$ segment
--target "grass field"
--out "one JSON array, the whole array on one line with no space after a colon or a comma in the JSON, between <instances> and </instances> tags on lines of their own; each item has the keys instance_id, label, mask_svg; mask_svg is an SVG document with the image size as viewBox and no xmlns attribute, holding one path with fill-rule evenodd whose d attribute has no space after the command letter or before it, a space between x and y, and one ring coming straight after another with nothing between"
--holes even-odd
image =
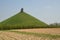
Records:
<instances>
[{"instance_id":1,"label":"grass field","mask_svg":"<svg viewBox=\"0 0 60 40\"><path fill-rule=\"evenodd\" d=\"M16 30L18 29L14 30L2 31L0 31L0 40L60 40L60 31L59 33L60 28L41 28L37 29L20 29Z\"/></svg>"},{"instance_id":2,"label":"grass field","mask_svg":"<svg viewBox=\"0 0 60 40\"><path fill-rule=\"evenodd\" d=\"M36 28L34 29L24 29L12 30L13 31L18 31L22 32L20 31L24 32L28 32L39 33L50 34L60 34L59 29L60 31L60 28Z\"/></svg>"}]
</instances>

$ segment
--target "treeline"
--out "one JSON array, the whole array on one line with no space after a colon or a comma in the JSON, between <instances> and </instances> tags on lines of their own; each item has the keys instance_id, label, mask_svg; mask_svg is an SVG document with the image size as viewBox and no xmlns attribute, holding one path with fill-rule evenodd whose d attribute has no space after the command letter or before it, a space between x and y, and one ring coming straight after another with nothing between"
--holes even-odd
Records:
<instances>
[{"instance_id":1,"label":"treeline","mask_svg":"<svg viewBox=\"0 0 60 40\"><path fill-rule=\"evenodd\" d=\"M48 25L48 27L53 28L60 28L60 23L55 23Z\"/></svg>"},{"instance_id":2,"label":"treeline","mask_svg":"<svg viewBox=\"0 0 60 40\"><path fill-rule=\"evenodd\" d=\"M54 23L46 26L42 26L38 25L40 26L36 25L30 25L32 26L26 25L28 26L24 25L23 26L21 25L4 25L0 24L0 30L5 30L16 29L27 29L38 28L60 28L60 23Z\"/></svg>"},{"instance_id":3,"label":"treeline","mask_svg":"<svg viewBox=\"0 0 60 40\"><path fill-rule=\"evenodd\" d=\"M44 26L32 25L0 25L0 30L5 30L16 29L27 29L38 28L44 28Z\"/></svg>"}]
</instances>

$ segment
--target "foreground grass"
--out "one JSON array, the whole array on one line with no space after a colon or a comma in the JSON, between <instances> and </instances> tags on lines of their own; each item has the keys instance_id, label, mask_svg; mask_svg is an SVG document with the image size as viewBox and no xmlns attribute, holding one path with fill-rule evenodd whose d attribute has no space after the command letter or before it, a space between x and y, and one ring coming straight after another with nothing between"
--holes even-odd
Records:
<instances>
[{"instance_id":1,"label":"foreground grass","mask_svg":"<svg viewBox=\"0 0 60 40\"><path fill-rule=\"evenodd\" d=\"M24 32L20 31L22 32L18 31L11 31L9 32L13 32L21 34L32 35L39 37L50 38L51 39L55 39L60 38L60 35L58 35L46 34L35 33L29 32Z\"/></svg>"}]
</instances>

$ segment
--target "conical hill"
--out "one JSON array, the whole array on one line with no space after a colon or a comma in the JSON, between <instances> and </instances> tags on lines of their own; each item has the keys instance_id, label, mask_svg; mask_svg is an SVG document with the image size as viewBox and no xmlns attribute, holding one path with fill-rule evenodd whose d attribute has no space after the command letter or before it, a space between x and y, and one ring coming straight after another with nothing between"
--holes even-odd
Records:
<instances>
[{"instance_id":1,"label":"conical hill","mask_svg":"<svg viewBox=\"0 0 60 40\"><path fill-rule=\"evenodd\" d=\"M1 25L5 28L27 28L40 27L48 25L47 24L43 22L32 16L22 11L23 12L20 12L17 14L7 19L2 22L1 21Z\"/></svg>"}]
</instances>

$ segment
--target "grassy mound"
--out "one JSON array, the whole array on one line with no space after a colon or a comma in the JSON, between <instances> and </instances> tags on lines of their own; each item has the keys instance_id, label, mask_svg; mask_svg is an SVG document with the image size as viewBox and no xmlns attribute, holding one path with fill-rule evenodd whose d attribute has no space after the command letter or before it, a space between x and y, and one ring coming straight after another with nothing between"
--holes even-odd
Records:
<instances>
[{"instance_id":1,"label":"grassy mound","mask_svg":"<svg viewBox=\"0 0 60 40\"><path fill-rule=\"evenodd\" d=\"M0 29L13 29L26 28L37 28L38 27L47 26L47 24L41 21L30 15L24 12L19 12L19 13L11 17L6 20L4 20L4 21L0 23Z\"/></svg>"}]
</instances>

